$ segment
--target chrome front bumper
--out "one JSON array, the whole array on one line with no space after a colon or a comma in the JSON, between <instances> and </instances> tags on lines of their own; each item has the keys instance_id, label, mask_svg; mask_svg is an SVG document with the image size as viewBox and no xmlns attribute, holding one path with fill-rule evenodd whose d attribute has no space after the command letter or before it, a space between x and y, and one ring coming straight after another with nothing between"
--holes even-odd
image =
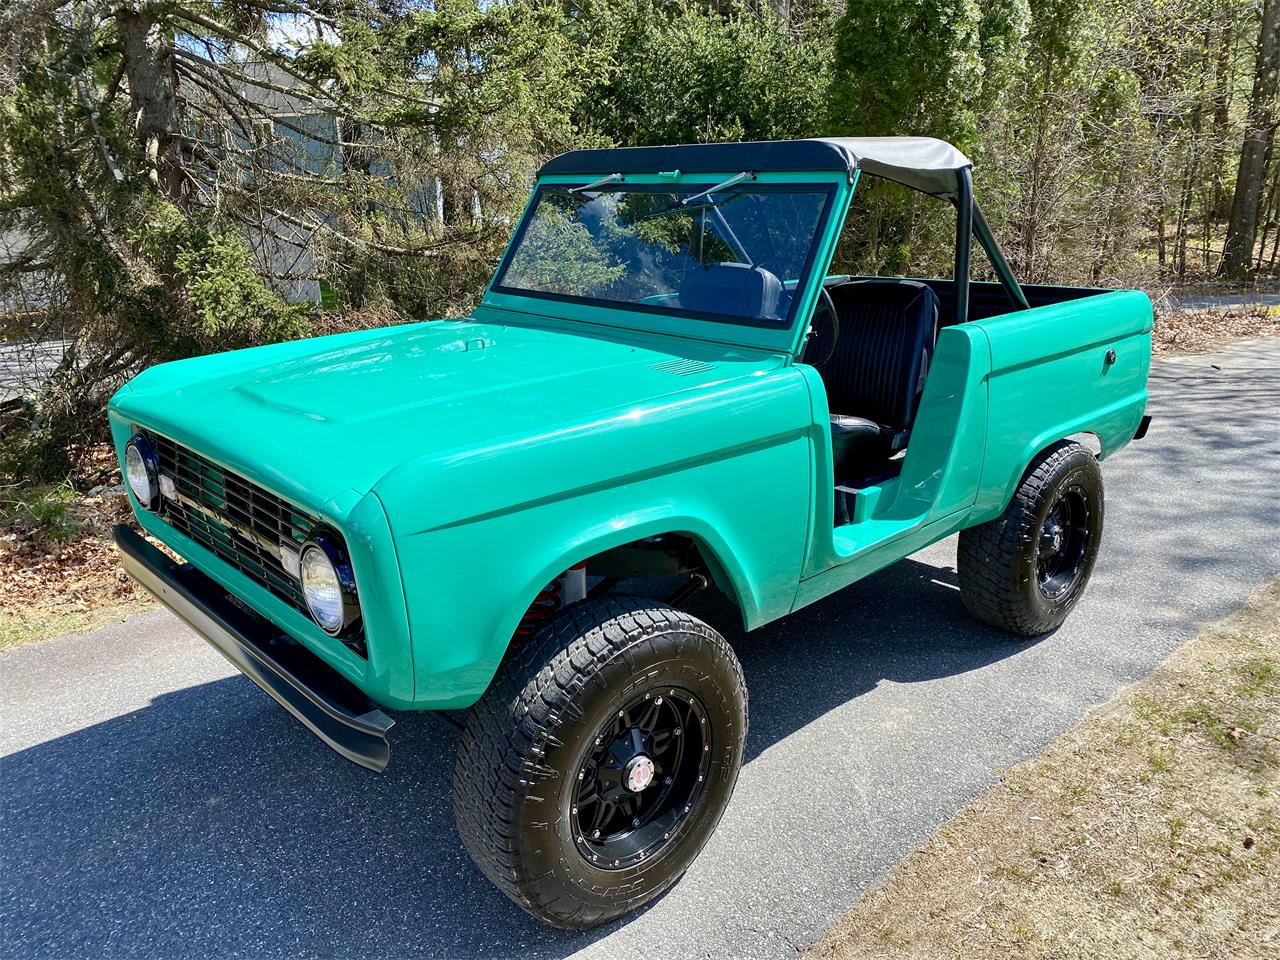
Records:
<instances>
[{"instance_id":1,"label":"chrome front bumper","mask_svg":"<svg viewBox=\"0 0 1280 960\"><path fill-rule=\"evenodd\" d=\"M265 620L239 607L219 585L187 564L175 562L127 526L119 525L112 530L126 572L208 641L219 652L336 752L361 766L380 772L389 763L389 744L385 735L395 722L345 678Z\"/></svg>"}]
</instances>

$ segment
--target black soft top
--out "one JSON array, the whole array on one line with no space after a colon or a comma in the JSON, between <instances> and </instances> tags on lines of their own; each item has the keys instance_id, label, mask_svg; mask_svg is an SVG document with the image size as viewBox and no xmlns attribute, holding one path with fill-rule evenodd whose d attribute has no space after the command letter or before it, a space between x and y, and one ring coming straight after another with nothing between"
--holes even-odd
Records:
<instances>
[{"instance_id":1,"label":"black soft top","mask_svg":"<svg viewBox=\"0 0 1280 960\"><path fill-rule=\"evenodd\" d=\"M616 148L572 151L555 157L541 168L540 175L598 175L659 172L678 170L684 173L719 173L743 171L842 171L851 176L856 170L897 182L936 197L955 198L959 190L960 172L973 166L970 160L950 143L930 137L850 137L795 140Z\"/></svg>"}]
</instances>

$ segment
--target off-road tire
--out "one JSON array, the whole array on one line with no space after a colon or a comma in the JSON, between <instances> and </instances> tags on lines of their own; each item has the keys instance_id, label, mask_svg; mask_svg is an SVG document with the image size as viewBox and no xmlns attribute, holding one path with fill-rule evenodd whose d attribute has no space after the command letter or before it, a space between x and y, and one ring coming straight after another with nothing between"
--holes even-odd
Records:
<instances>
[{"instance_id":1,"label":"off-road tire","mask_svg":"<svg viewBox=\"0 0 1280 960\"><path fill-rule=\"evenodd\" d=\"M969 612L978 620L1021 636L1038 636L1059 628L1084 591L1097 556L1103 528L1104 492L1100 467L1090 451L1078 443L1064 440L1045 451L1027 469L1006 510L997 518L960 533L957 566L962 599ZM1048 515L1062 492L1069 491L1087 506L1088 522L1079 569L1073 582L1058 596L1047 596L1038 579L1037 551Z\"/></svg>"},{"instance_id":2,"label":"off-road tire","mask_svg":"<svg viewBox=\"0 0 1280 960\"><path fill-rule=\"evenodd\" d=\"M726 641L706 623L650 598L607 596L574 604L508 656L485 695L470 710L458 745L454 775L454 814L463 844L483 873L522 909L553 926L581 930L608 922L660 895L685 872L715 829L731 795L742 760L747 727L747 696L740 665ZM574 835L577 774L596 743L597 732L626 702L678 689L697 696L712 732L707 741L706 783L689 816L672 830L674 837L654 858L623 869L601 869L581 851L586 838Z\"/></svg>"}]
</instances>

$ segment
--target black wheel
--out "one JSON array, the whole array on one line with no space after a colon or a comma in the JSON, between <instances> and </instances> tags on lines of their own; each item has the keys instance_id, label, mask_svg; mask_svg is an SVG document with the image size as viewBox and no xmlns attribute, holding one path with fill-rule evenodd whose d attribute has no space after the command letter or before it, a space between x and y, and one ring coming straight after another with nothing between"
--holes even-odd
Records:
<instances>
[{"instance_id":1,"label":"black wheel","mask_svg":"<svg viewBox=\"0 0 1280 960\"><path fill-rule=\"evenodd\" d=\"M1060 626L1085 589L1099 549L1104 519L1104 493L1100 468L1092 453L1077 443L1064 441L1048 449L1029 467L1005 512L998 518L960 533L958 571L962 597L969 612L979 620L1020 635L1033 636L1044 634Z\"/></svg>"},{"instance_id":2,"label":"black wheel","mask_svg":"<svg viewBox=\"0 0 1280 960\"><path fill-rule=\"evenodd\" d=\"M739 664L724 639L707 624L652 599L606 596L571 606L507 660L483 698L472 708L459 743L454 776L454 814L463 844L486 876L524 910L557 927L581 929L607 922L657 897L685 872L714 830L733 791L742 758L747 726L746 690Z\"/></svg>"}]
</instances>

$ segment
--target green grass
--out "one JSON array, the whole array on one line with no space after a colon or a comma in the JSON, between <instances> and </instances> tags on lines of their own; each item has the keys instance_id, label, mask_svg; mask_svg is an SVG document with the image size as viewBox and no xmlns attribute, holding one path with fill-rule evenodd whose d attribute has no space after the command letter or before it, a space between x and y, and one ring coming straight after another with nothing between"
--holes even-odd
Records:
<instances>
[{"instance_id":1,"label":"green grass","mask_svg":"<svg viewBox=\"0 0 1280 960\"><path fill-rule=\"evenodd\" d=\"M10 610L0 611L0 651L11 649L21 645L43 641L68 634L89 632L144 609L142 605L125 603L107 606L86 611L55 612L43 611L30 615Z\"/></svg>"},{"instance_id":2,"label":"green grass","mask_svg":"<svg viewBox=\"0 0 1280 960\"><path fill-rule=\"evenodd\" d=\"M62 483L29 487L0 489L0 525L6 529L30 532L43 541L61 543L74 538L81 532L82 526L73 514L75 495L70 483Z\"/></svg>"}]
</instances>

